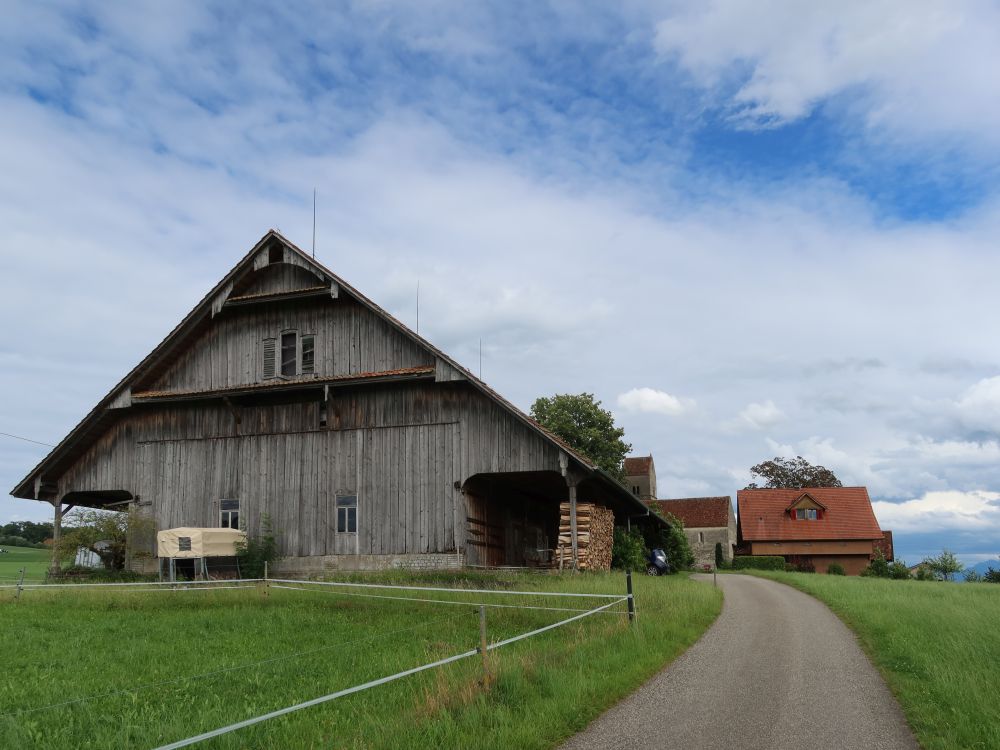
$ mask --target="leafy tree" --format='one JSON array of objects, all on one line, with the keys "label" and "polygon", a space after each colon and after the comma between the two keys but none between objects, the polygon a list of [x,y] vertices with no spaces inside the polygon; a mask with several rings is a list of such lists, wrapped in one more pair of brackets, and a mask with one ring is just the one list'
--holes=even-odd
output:
[{"label": "leafy tree", "polygon": [[601,408],[601,402],[595,400],[593,394],[583,393],[578,395],[560,394],[547,398],[543,397],[536,400],[531,408],[531,416],[544,427],[559,437],[576,450],[588,457],[596,465],[620,481],[624,482],[623,460],[633,446],[623,440],[624,430],[616,425],[610,411]]},{"label": "leafy tree", "polygon": [[750,483],[745,489],[778,488],[839,487],[843,486],[840,480],[828,469],[822,466],[814,466],[800,456],[796,456],[793,460],[777,457],[751,467],[751,474],[764,482],[760,484],[756,481]]},{"label": "leafy tree", "polygon": [[612,555],[612,567],[618,569],[640,571],[646,568],[648,552],[641,533],[635,529],[630,532],[621,527],[616,527],[614,531]]},{"label": "leafy tree", "polygon": [[1000,570],[996,569],[989,565],[987,572],[983,576],[983,581],[990,583],[1000,583]]},{"label": "leafy tree", "polygon": [[155,527],[153,519],[134,510],[126,511],[108,511],[95,509],[81,508],[72,512],[66,519],[69,528],[61,535],[57,549],[57,555],[62,561],[73,560],[79,547],[93,551],[98,555],[106,568],[112,570],[124,570],[131,540],[133,557],[144,557],[149,555],[144,548]]},{"label": "leafy tree", "polygon": [[982,582],[983,576],[977,571],[973,568],[969,568],[964,571],[963,576],[965,582],[972,583]]},{"label": "leafy tree", "polygon": [[928,558],[925,562],[938,579],[948,581],[954,580],[954,575],[963,571],[964,567],[958,560],[954,554],[947,549],[943,549],[939,556]]},{"label": "leafy tree", "polygon": [[0,526],[0,536],[7,537],[22,537],[27,543],[34,544],[38,544],[53,536],[53,522],[44,522],[20,521],[18,522],[11,522]]}]

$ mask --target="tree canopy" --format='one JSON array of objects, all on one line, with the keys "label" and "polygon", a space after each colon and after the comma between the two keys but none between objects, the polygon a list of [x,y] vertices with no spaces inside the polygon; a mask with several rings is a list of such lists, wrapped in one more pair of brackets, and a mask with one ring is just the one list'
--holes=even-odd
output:
[{"label": "tree canopy", "polygon": [[[144,542],[150,543],[155,534],[155,524],[152,519],[133,510],[125,512],[109,511],[85,508],[80,508],[73,511],[65,521],[74,528],[68,528],[58,541],[58,555],[63,560],[72,560],[78,548],[82,547],[93,551],[100,557],[106,568],[113,570],[122,570],[125,566],[130,544],[142,548]],[[145,551],[135,553],[136,557],[148,556]]]},{"label": "tree canopy", "polygon": [[800,456],[796,456],[793,460],[779,457],[754,465],[750,470],[752,475],[764,482],[752,481],[745,489],[773,488],[842,487],[841,481],[826,467],[813,465]]},{"label": "tree canopy", "polygon": [[593,394],[558,394],[554,396],[538,398],[531,407],[531,416],[544,427],[558,436],[573,448],[589,458],[596,465],[620,481],[624,481],[623,460],[633,446],[623,440],[624,430],[616,425],[610,411],[601,408],[601,402],[595,400]]}]

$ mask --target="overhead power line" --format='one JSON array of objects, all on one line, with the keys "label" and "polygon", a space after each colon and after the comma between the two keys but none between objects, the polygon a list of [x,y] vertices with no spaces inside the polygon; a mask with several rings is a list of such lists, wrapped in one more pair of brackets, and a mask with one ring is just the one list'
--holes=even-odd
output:
[{"label": "overhead power line", "polygon": [[11,434],[10,433],[0,432],[0,435],[6,436],[12,438],[18,439],[23,441],[40,445],[52,448],[56,447],[54,445],[31,439],[17,435]]}]

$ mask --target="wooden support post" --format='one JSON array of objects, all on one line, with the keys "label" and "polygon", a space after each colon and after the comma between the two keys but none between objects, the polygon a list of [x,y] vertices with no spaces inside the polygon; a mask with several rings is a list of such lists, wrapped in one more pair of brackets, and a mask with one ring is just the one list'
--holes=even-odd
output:
[{"label": "wooden support post", "polygon": [[575,483],[569,485],[570,520],[571,538],[572,567],[574,571],[579,570],[578,547],[577,514],[577,488]]},{"label": "wooden support post", "polygon": [[19,602],[20,596],[23,589],[24,578],[26,569],[23,566],[20,570],[20,575],[16,591],[16,602]]},{"label": "wooden support post", "polygon": [[59,550],[59,545],[61,534],[62,504],[61,501],[53,501],[54,513],[53,532],[52,555],[49,571],[50,577],[57,577],[60,575]]}]

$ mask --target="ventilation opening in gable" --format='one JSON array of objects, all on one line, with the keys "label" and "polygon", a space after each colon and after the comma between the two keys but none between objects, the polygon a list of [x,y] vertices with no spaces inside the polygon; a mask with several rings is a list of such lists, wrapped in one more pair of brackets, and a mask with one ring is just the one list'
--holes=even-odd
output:
[{"label": "ventilation opening in gable", "polygon": [[284,260],[284,249],[282,245],[276,243],[271,245],[268,250],[268,263],[273,264],[282,263]]}]

